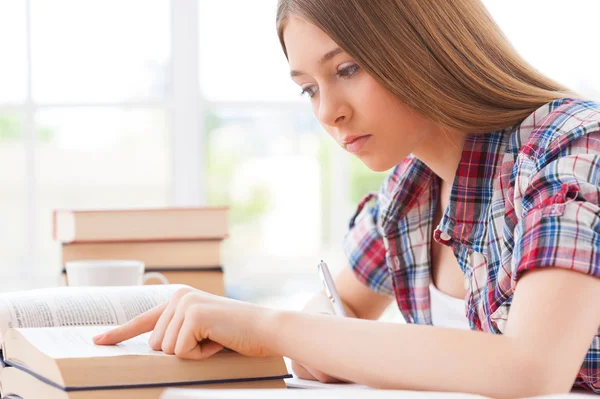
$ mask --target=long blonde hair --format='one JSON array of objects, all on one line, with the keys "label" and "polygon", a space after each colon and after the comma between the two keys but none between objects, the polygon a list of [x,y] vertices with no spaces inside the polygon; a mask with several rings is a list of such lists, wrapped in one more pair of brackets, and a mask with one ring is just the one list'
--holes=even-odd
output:
[{"label": "long blonde hair", "polygon": [[573,92],[541,74],[520,57],[503,34],[480,0],[279,0],[277,11],[277,31],[282,48],[287,58],[287,51],[283,38],[284,30],[290,15],[298,15],[321,29],[384,87],[408,105],[426,117],[442,126],[470,133],[485,133],[509,127],[521,121],[542,105],[558,98],[574,96]]}]

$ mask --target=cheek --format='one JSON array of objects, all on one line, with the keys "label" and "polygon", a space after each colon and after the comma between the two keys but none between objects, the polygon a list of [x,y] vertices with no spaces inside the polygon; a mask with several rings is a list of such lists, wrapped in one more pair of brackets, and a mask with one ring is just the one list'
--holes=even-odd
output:
[{"label": "cheek", "polygon": [[377,114],[380,119],[385,114],[385,119],[381,122],[400,119],[403,114],[401,105],[402,105],[401,101],[392,94],[389,91],[378,84],[374,83],[369,91],[370,95],[366,96],[367,100],[365,104],[373,114]]},{"label": "cheek", "polygon": [[397,112],[398,106],[397,104],[399,100],[386,89],[381,86],[372,78],[368,76],[364,83],[360,84],[356,93],[353,99],[355,112],[359,114],[363,127],[367,133],[379,135],[384,134],[391,129],[394,130],[392,125],[397,124],[400,115]]},{"label": "cheek", "polygon": [[330,128],[326,126],[321,123],[320,124],[322,127],[327,133],[330,137],[337,141],[337,138],[334,134],[333,129]]}]

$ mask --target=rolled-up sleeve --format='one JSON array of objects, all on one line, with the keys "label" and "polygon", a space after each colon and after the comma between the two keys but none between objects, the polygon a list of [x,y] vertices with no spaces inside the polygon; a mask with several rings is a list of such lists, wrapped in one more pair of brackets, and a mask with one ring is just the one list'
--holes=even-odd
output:
[{"label": "rolled-up sleeve", "polygon": [[377,194],[369,194],[361,200],[355,213],[350,222],[349,230],[344,239],[344,250],[351,268],[358,279],[375,292],[386,295],[393,295],[393,285],[390,274],[386,265],[386,249],[377,224],[379,213],[379,199]]},{"label": "rolled-up sleeve", "polygon": [[573,270],[600,278],[600,210],[599,206],[600,186],[600,156],[597,149],[571,152],[565,156],[559,157],[538,170],[525,186],[522,199],[523,209],[514,231],[515,245],[511,264],[512,272],[512,280],[511,284],[514,289],[519,278],[525,271],[549,267],[558,267]]}]

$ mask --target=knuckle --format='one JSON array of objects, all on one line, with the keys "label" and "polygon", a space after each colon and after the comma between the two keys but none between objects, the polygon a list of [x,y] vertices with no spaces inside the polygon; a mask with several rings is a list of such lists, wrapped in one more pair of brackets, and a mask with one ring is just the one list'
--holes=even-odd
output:
[{"label": "knuckle", "polygon": [[198,296],[196,292],[188,292],[183,296],[179,302],[179,307],[182,308],[186,309],[191,305],[198,300]]},{"label": "knuckle", "polygon": [[177,346],[175,346],[174,351],[174,355],[180,358],[183,358],[183,354],[181,348]]},{"label": "knuckle", "polygon": [[108,338],[113,339],[118,339],[123,335],[126,330],[126,325],[122,325],[122,326],[117,327],[109,331],[105,332],[105,336]]},{"label": "knuckle", "polygon": [[174,355],[179,358],[184,359],[192,358],[191,357],[189,353],[189,352],[184,351],[180,346],[175,346],[174,351]]},{"label": "knuckle", "polygon": [[169,354],[173,354],[174,350],[173,345],[169,342],[165,340],[163,340],[161,347],[161,349],[164,353]]},{"label": "knuckle", "polygon": [[182,298],[189,293],[195,291],[192,287],[186,286],[179,289],[174,293],[173,298],[178,300]]},{"label": "knuckle", "polygon": [[203,317],[202,316],[202,311],[203,307],[198,304],[197,304],[190,306],[186,309],[185,314],[185,319],[187,319],[191,322],[195,324],[202,321]]}]

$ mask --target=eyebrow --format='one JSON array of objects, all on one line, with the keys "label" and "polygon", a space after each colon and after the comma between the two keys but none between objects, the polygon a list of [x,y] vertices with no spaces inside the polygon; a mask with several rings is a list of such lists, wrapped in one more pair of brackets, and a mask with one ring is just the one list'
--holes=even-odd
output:
[{"label": "eyebrow", "polygon": [[[321,57],[318,62],[321,65],[329,61],[337,55],[343,52],[343,50],[339,47],[336,48],[328,52]],[[292,70],[290,73],[291,78],[298,76],[304,75],[304,72],[296,70]]]}]

